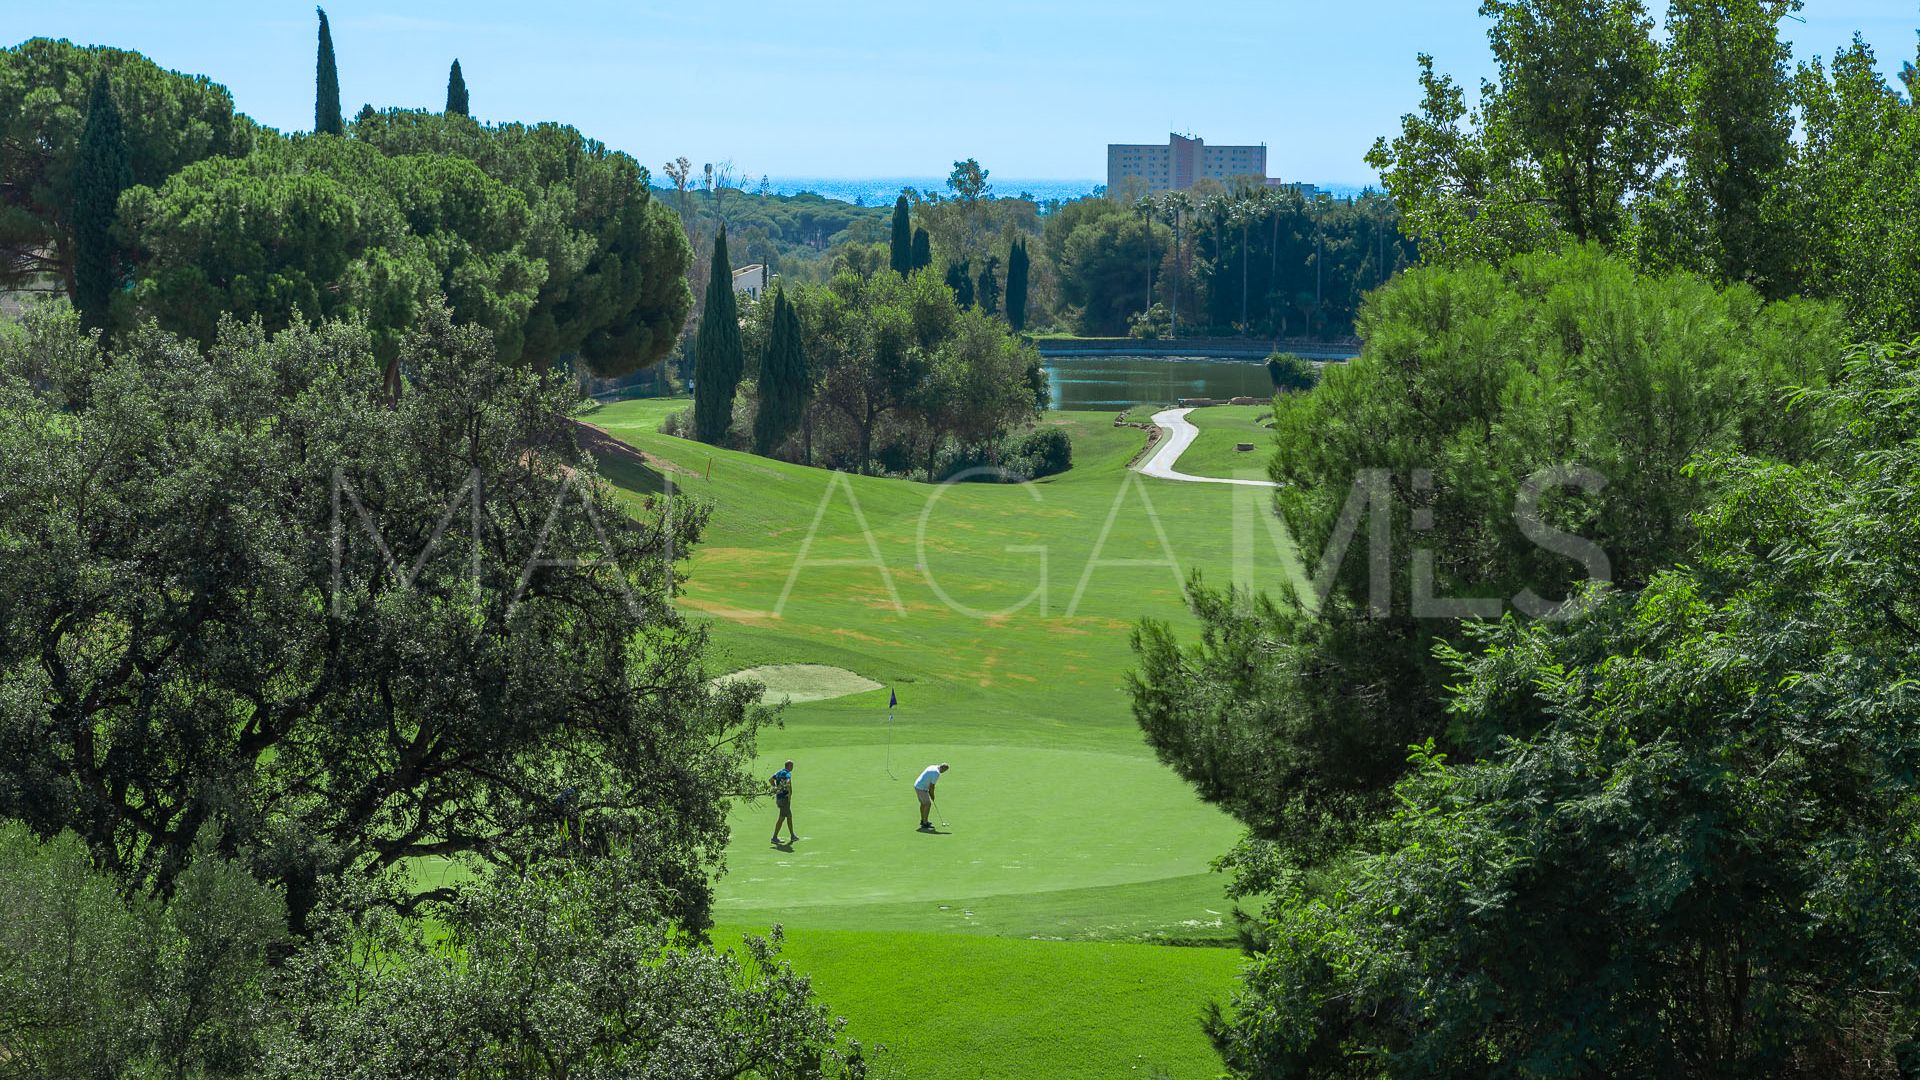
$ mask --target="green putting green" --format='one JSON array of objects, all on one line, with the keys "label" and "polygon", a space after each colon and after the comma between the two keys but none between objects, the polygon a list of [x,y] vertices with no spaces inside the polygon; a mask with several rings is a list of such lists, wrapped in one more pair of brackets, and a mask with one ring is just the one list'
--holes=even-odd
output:
[{"label": "green putting green", "polygon": [[[804,924],[804,908],[926,900],[961,905],[976,899],[1145,882],[1193,875],[1205,869],[1205,859],[1231,845],[1235,831],[1225,819],[1201,806],[1188,788],[1148,756],[1033,747],[934,744],[914,740],[893,745],[893,781],[885,771],[886,749],[878,743],[796,750],[793,811],[800,838],[789,852],[767,844],[775,812],[771,798],[739,806],[731,819],[736,842],[716,919],[742,923],[735,911],[754,910],[767,920]],[[945,761],[954,766],[938,784],[934,820],[950,823],[936,834],[917,833],[919,806],[910,785],[923,767]]]},{"label": "green putting green", "polygon": [[[760,776],[794,758],[797,841],[790,851],[768,844],[775,811],[767,797],[739,803],[715,919],[735,929],[784,925],[796,941],[794,958],[859,1038],[918,1048],[892,1062],[903,1075],[1105,1077],[1162,1066],[1178,1077],[1217,1072],[1198,1019],[1207,1002],[1230,994],[1238,957],[1230,947],[1102,953],[1100,942],[1233,943],[1231,905],[1210,865],[1239,830],[1155,760],[1134,723],[1126,686],[1132,628],[1147,615],[1190,629],[1182,588],[1189,571],[1290,596],[1301,570],[1289,546],[1269,530],[1270,491],[1145,478],[1126,469],[1145,437],[1102,413],[1049,413],[1074,439],[1075,468],[1033,485],[929,485],[800,467],[658,434],[660,419],[686,402],[649,400],[599,407],[586,419],[645,453],[602,456],[600,467],[638,511],[666,493],[708,501],[714,514],[684,580],[683,606],[710,618],[724,669],[803,664],[840,667],[882,684],[868,693],[792,703],[760,738]],[[886,977],[917,949],[972,982],[934,1010]],[[923,835],[910,778],[940,760],[954,765],[938,788],[950,828]],[[1063,1036],[1059,1001],[1091,1020]],[[1061,996],[1047,1001],[1022,996],[1028,983]],[[888,694],[900,697],[890,734]],[[960,1039],[972,1024],[992,1037]]]}]

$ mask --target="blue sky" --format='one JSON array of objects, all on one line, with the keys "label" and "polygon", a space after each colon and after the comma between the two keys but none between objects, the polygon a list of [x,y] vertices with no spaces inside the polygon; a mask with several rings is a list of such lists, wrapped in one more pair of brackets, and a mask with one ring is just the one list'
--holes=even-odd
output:
[{"label": "blue sky", "polygon": [[[731,160],[747,175],[839,177],[944,175],[955,157],[976,156],[1000,178],[1102,178],[1106,142],[1161,142],[1171,129],[1190,130],[1213,142],[1266,142],[1271,174],[1319,182],[1362,183],[1374,178],[1361,157],[1415,103],[1415,55],[1424,50],[1469,87],[1492,69],[1477,0],[1385,0],[1062,4],[984,0],[958,5],[835,0],[825,3],[690,0],[676,4],[492,2],[394,4],[335,0],[330,10],[347,113],[362,104],[440,107],[448,63],[459,56],[480,119],[564,120],[653,167],[683,153],[696,163]],[[167,67],[209,75],[230,87],[241,110],[284,131],[310,128],[315,25],[311,3],[258,0],[173,4],[63,0],[53,4],[5,3],[0,35],[9,44],[37,34],[138,49]],[[1876,46],[1885,67],[1912,57],[1920,6],[1910,0],[1806,0],[1802,23],[1787,24],[1798,57],[1828,56],[1859,30]]]}]

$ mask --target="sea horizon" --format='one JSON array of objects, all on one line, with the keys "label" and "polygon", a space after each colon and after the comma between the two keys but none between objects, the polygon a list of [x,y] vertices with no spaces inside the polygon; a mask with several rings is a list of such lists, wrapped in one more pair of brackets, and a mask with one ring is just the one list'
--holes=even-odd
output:
[{"label": "sea horizon", "polygon": [[[737,182],[738,188],[751,192],[765,190],[773,194],[788,196],[806,193],[863,206],[890,205],[903,190],[910,188],[921,192],[947,194],[945,176],[824,177],[794,176],[767,176],[741,176]],[[989,174],[993,194],[1000,197],[1028,196],[1042,204],[1055,199],[1066,201],[1091,195],[1104,186],[1103,181],[1089,178],[1000,178]],[[1352,197],[1375,185],[1340,183],[1318,183],[1318,187],[1338,197]]]}]

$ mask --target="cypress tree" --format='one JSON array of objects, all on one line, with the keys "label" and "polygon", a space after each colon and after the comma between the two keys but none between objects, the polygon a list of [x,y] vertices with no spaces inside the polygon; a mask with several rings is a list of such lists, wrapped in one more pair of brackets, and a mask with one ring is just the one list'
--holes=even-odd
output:
[{"label": "cypress tree", "polygon": [[710,275],[702,316],[697,332],[695,352],[695,436],[701,441],[715,445],[723,444],[730,428],[733,402],[745,366],[725,231],[723,223],[714,241]]},{"label": "cypress tree", "polygon": [[945,278],[945,283],[954,293],[957,303],[963,308],[972,308],[974,300],[974,287],[967,261],[962,261],[949,264]]},{"label": "cypress tree", "polygon": [[975,298],[982,311],[988,315],[998,314],[1000,301],[1000,287],[997,275],[998,257],[989,256],[985,261],[977,281]]},{"label": "cypress tree", "polygon": [[769,339],[761,360],[759,376],[759,404],[754,423],[754,452],[763,456],[773,454],[798,427],[804,411],[808,380],[799,324],[794,306],[785,300],[783,293],[777,291]]},{"label": "cypress tree", "polygon": [[916,228],[913,233],[910,265],[912,269],[920,269],[930,266],[932,262],[930,236],[924,228]]},{"label": "cypress tree", "polygon": [[111,235],[120,194],[132,184],[132,171],[120,113],[113,99],[104,64],[96,75],[90,91],[87,118],[82,133],[78,166],[73,185],[72,225],[73,301],[87,327],[104,327],[113,293],[118,284],[117,258]]},{"label": "cypress tree", "polygon": [[903,194],[897,198],[893,212],[891,233],[890,260],[891,268],[902,277],[906,277],[913,268],[913,241],[908,198]]},{"label": "cypress tree", "polygon": [[1024,239],[1016,241],[1010,251],[1006,284],[1005,307],[1009,327],[1018,333],[1025,329],[1028,283],[1029,259]]},{"label": "cypress tree", "polygon": [[338,76],[328,19],[324,9],[316,8],[319,20],[316,80],[315,134],[344,135],[344,126],[341,109]]},{"label": "cypress tree", "polygon": [[448,80],[445,113],[469,116],[469,97],[459,61],[456,57],[452,63]]}]

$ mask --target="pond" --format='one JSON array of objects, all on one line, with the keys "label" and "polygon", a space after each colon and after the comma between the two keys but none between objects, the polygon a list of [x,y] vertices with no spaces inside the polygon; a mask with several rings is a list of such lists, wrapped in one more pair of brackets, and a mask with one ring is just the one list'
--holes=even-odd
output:
[{"label": "pond", "polygon": [[1135,405],[1172,403],[1181,398],[1206,397],[1225,400],[1239,395],[1266,399],[1272,395],[1272,384],[1262,361],[1190,357],[1116,355],[1079,357],[1058,356],[1045,358],[1043,365],[1048,377],[1052,408],[1070,410],[1116,410]]}]

